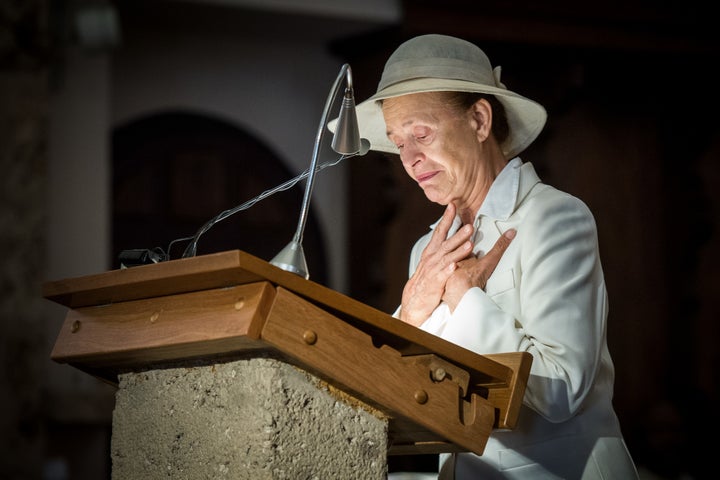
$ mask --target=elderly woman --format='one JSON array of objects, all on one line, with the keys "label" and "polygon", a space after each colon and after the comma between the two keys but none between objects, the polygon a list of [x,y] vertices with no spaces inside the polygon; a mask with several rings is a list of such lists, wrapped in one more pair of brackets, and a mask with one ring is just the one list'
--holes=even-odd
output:
[{"label": "elderly woman", "polygon": [[442,35],[424,35],[405,42],[388,59],[376,94],[357,107],[361,136],[370,140],[372,149],[398,155],[407,173],[423,190],[429,200],[447,206],[443,217],[413,246],[410,262],[410,275],[395,317],[480,354],[516,351],[531,352],[534,361],[516,429],[492,432],[482,456],[466,453],[440,456],[440,478],[475,479],[633,479],[638,475],[626,447],[612,403],[614,369],[606,341],[608,304],[594,219],[586,205],[578,199],[541,182],[532,165],[517,157],[539,135],[547,117],[543,106],[509,90],[500,82],[500,68],[493,69],[485,53],[470,42]]}]

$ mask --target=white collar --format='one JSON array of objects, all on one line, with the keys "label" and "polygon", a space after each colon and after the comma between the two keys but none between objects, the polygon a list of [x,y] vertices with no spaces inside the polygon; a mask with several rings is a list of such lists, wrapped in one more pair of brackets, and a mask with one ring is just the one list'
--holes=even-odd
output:
[{"label": "white collar", "polygon": [[522,165],[522,161],[518,156],[509,161],[493,182],[475,218],[484,215],[499,220],[507,220],[514,211],[518,194],[520,178],[520,169]]}]

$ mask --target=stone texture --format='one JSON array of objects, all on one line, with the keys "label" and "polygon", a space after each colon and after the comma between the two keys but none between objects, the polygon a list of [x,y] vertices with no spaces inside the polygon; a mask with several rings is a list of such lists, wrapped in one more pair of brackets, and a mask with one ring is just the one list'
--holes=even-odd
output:
[{"label": "stone texture", "polygon": [[317,379],[291,365],[273,359],[258,358],[213,365],[148,371],[121,375],[114,414],[111,451],[113,480],[160,479],[337,479],[383,479],[387,477],[387,419],[358,402],[349,402]]},{"label": "stone texture", "polygon": [[45,330],[44,304],[39,292],[44,273],[45,212],[47,128],[47,73],[41,69],[34,71],[0,71],[0,175],[0,336],[0,429],[3,433],[0,440],[0,476],[9,480],[39,477],[45,438],[42,403],[48,339],[42,334]]}]

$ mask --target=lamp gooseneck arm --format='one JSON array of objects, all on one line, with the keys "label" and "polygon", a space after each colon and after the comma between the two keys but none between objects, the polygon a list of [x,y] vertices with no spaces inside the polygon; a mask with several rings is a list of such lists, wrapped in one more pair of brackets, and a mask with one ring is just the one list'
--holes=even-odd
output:
[{"label": "lamp gooseneck arm", "polygon": [[346,77],[346,81],[347,89],[352,89],[352,76],[349,64],[344,64],[341,69],[333,85],[330,93],[326,101],[316,136],[312,157],[300,214],[296,231],[293,238],[293,243],[302,244],[304,233],[314,182],[319,154],[327,123],[330,110],[339,90],[343,77]]}]

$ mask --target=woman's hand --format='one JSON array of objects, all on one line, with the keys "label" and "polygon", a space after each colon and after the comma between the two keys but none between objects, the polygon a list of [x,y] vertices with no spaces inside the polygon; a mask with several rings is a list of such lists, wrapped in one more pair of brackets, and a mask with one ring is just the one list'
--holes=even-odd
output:
[{"label": "woman's hand", "polygon": [[421,325],[439,304],[445,292],[446,283],[456,270],[458,263],[472,254],[472,244],[469,240],[473,231],[472,226],[466,224],[450,237],[446,238],[454,220],[456,211],[453,204],[448,204],[442,218],[436,227],[428,244],[422,254],[416,270],[404,287],[400,315],[400,320],[415,326]]},{"label": "woman's hand", "polygon": [[489,279],[507,248],[514,237],[516,232],[513,228],[503,233],[488,253],[480,258],[472,255],[465,259],[458,262],[456,268],[446,282],[445,290],[442,298],[448,305],[452,312],[470,287],[478,287],[484,290]]}]

